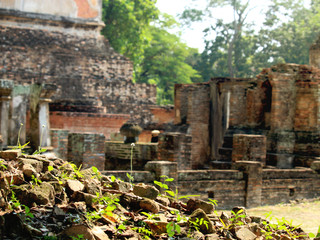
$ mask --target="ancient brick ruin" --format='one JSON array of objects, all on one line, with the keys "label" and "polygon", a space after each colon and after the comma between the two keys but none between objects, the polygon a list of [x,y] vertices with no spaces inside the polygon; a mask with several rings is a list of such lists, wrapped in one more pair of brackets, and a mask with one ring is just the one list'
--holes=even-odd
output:
[{"label": "ancient brick ruin", "polygon": [[[29,86],[34,83],[55,84],[57,88],[50,104],[50,118],[51,128],[66,129],[73,131],[94,131],[98,133],[103,132],[108,139],[110,134],[118,131],[121,125],[130,119],[146,127],[153,119],[153,109],[159,108],[156,104],[156,85],[132,84],[132,64],[128,59],[114,51],[105,38],[101,36],[100,31],[104,25],[101,19],[101,1],[95,1],[87,0],[83,1],[69,0],[59,4],[42,4],[35,0],[24,0],[22,4],[15,0],[0,2],[0,50],[1,54],[0,79],[14,80],[15,86],[13,90],[14,104],[18,105],[22,98],[24,102],[28,100]],[[19,122],[12,132],[20,128]],[[13,139],[10,144],[15,143],[17,139]]]},{"label": "ancient brick ruin", "polygon": [[[0,2],[0,91],[1,98],[0,131],[3,149],[16,145],[19,136],[22,144],[30,140],[32,149],[40,145],[55,152],[57,156],[87,167],[95,166],[106,174],[111,174],[125,178],[130,166],[131,151],[133,151],[133,174],[136,182],[152,182],[166,175],[174,178],[181,194],[200,194],[202,199],[215,198],[223,208],[238,205],[250,207],[302,198],[319,197],[320,183],[319,168],[315,167],[319,161],[320,111],[320,79],[318,43],[311,47],[310,54],[311,66],[291,64],[280,64],[264,70],[255,78],[250,79],[212,78],[209,82],[187,85],[176,85],[174,106],[156,106],[156,86],[132,83],[132,65],[130,61],[113,50],[106,39],[99,34],[103,24],[101,20],[101,1],[82,0],[67,0],[62,10],[57,6],[43,6],[36,0],[24,0],[22,5],[17,4],[17,0]],[[123,137],[118,134],[120,127],[129,120],[138,123],[144,130],[134,148],[123,143]],[[162,132],[158,143],[150,143],[152,129],[158,129]]]}]

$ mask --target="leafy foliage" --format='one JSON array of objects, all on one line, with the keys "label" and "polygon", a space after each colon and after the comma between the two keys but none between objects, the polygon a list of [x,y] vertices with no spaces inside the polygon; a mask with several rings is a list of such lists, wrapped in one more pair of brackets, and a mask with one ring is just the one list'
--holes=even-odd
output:
[{"label": "leafy foliage", "polygon": [[192,83],[192,79],[196,79],[200,77],[195,69],[187,63],[187,59],[193,50],[180,40],[179,36],[169,33],[168,30],[177,24],[171,16],[167,15],[163,15],[163,19],[158,21],[156,25],[150,27],[150,33],[152,37],[149,46],[145,49],[144,58],[141,64],[141,71],[137,76],[137,82],[156,84],[158,93],[157,100],[157,104],[165,104],[172,103],[173,101],[174,84],[181,83]]},{"label": "leafy foliage", "polygon": [[112,47],[118,52],[124,55],[133,61],[134,69],[134,81],[141,83],[157,84],[158,93],[157,100],[158,104],[167,104],[173,102],[174,83],[192,83],[192,79],[200,78],[196,70],[191,67],[186,61],[192,50],[185,44],[181,42],[180,37],[168,32],[171,28],[177,26],[177,22],[171,16],[163,14],[160,18],[159,10],[155,6],[156,0],[103,0],[103,20],[106,26],[102,31],[103,35],[108,39]]},{"label": "leafy foliage", "polygon": [[101,33],[108,39],[112,47],[118,52],[124,55],[133,61],[135,70],[137,72],[139,65],[143,59],[145,47],[149,44],[150,38],[149,32],[150,22],[158,18],[159,12],[155,5],[156,0],[103,0],[103,19],[105,26]]},{"label": "leafy foliage", "polygon": [[[205,26],[203,30],[205,41],[205,48],[202,53],[194,56],[197,60],[193,66],[202,76],[203,80],[208,80],[213,76],[236,77],[253,77],[261,71],[262,69],[278,63],[287,63],[308,64],[309,60],[309,48],[319,35],[320,1],[312,1],[309,8],[302,0],[293,0],[289,1],[281,0],[272,0],[265,12],[263,25],[259,26],[248,21],[248,17],[252,12],[252,6],[249,1],[239,0],[209,0],[205,9],[198,9],[190,8],[185,10],[181,16],[182,21],[190,25],[192,22],[206,20],[210,19],[211,25]],[[215,19],[215,14],[213,14],[221,8],[233,15],[233,19],[229,21],[225,19]]]}]

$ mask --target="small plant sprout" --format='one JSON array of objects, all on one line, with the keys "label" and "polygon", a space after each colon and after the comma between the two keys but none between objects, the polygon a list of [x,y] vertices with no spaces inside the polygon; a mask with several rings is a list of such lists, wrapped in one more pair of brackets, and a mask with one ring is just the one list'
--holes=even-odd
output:
[{"label": "small plant sprout", "polygon": [[20,126],[18,134],[17,142],[17,146],[21,146],[20,143],[20,138],[21,132],[23,125],[23,123],[20,123]]},{"label": "small plant sprout", "polygon": [[320,236],[320,227],[319,225],[318,232],[316,234],[310,233],[309,232],[309,237],[312,238],[319,238]]},{"label": "small plant sprout", "polygon": [[11,197],[9,203],[9,208],[12,209],[20,209],[20,205],[21,206],[20,202],[16,197],[14,191],[11,191]]},{"label": "small plant sprout", "polygon": [[0,169],[2,170],[6,170],[7,169],[6,165],[3,164],[4,161],[2,160],[0,160]]},{"label": "small plant sprout", "polygon": [[181,228],[177,223],[173,222],[169,222],[166,226],[167,233],[169,237],[173,237],[177,232],[179,234],[181,232]]},{"label": "small plant sprout", "polygon": [[207,199],[211,202],[210,203],[216,207],[218,206],[218,201],[214,199]]},{"label": "small plant sprout", "polygon": [[91,167],[91,168],[94,174],[95,175],[91,178],[94,178],[94,176],[98,179],[100,180],[102,178],[101,175],[101,174],[98,169],[94,166]]},{"label": "small plant sprout", "polygon": [[48,171],[50,172],[54,169],[53,166],[48,166]]},{"label": "small plant sprout", "polygon": [[150,237],[152,234],[152,232],[145,227],[134,227],[130,229],[132,229],[132,230],[137,232],[142,235],[142,238],[145,239],[150,239],[149,235]]},{"label": "small plant sprout", "polygon": [[84,235],[83,234],[79,234],[75,237],[76,236],[70,236],[72,240],[85,240]]},{"label": "small plant sprout", "polygon": [[34,155],[40,154],[47,151],[45,150],[47,149],[44,149],[40,146],[42,146],[43,136],[45,128],[45,125],[42,125],[42,128],[40,138],[40,142],[38,147],[38,151],[37,149],[33,154]]},{"label": "small plant sprout", "polygon": [[133,169],[133,150],[135,146],[135,143],[131,143],[131,147],[130,158],[130,174],[127,173],[127,176],[129,180],[130,185],[132,186],[132,183],[134,179],[132,175]]},{"label": "small plant sprout", "polygon": [[23,125],[24,124],[20,123],[20,126],[17,138],[17,145],[12,149],[20,149],[22,154],[24,154],[23,151],[23,149],[30,143],[28,142],[23,145],[21,145],[20,140],[21,132]]},{"label": "small plant sprout", "polygon": [[125,230],[126,230],[126,226],[124,224],[120,224],[117,228],[117,229],[120,234]]},{"label": "small plant sprout", "polygon": [[34,218],[34,216],[31,212],[29,207],[24,205],[23,205],[25,212],[25,213],[27,220],[32,220],[30,219]]},{"label": "small plant sprout", "polygon": [[[163,189],[165,194],[168,194],[164,196],[166,197],[176,201],[177,202],[178,200],[191,198],[192,197],[197,197],[200,195],[187,195],[179,196],[178,189],[176,186],[175,191],[170,190],[167,184],[165,183],[160,182],[155,180],[154,183],[154,184],[158,186],[162,189]],[[173,182],[174,180],[174,178],[169,178],[168,176],[162,175],[163,176],[159,176],[163,179],[164,182]]]},{"label": "small plant sprout", "polygon": [[31,183],[33,188],[35,186],[33,185],[39,186],[40,183],[41,185],[42,181],[33,175],[31,176],[32,180],[32,182]]}]

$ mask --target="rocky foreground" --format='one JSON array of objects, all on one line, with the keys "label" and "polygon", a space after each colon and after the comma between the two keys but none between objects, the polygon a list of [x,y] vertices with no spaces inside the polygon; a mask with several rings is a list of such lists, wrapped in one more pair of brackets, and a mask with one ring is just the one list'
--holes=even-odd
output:
[{"label": "rocky foreground", "polygon": [[259,217],[247,216],[245,208],[235,206],[230,217],[225,213],[218,214],[215,210],[215,200],[209,203],[195,199],[187,199],[186,203],[179,201],[180,197],[176,191],[171,191],[169,187],[171,179],[164,177],[161,182],[156,182],[155,186],[140,184],[133,185],[110,176],[104,176],[95,168],[81,170],[74,165],[61,159],[42,155],[21,155],[20,149],[0,152],[0,209],[0,234],[2,239],[88,239],[92,240],[119,239],[202,239],[210,240],[227,239],[253,240],[258,239],[278,239],[282,240],[299,239],[310,239],[308,235],[300,229],[289,225],[285,220],[279,221],[275,224]]}]

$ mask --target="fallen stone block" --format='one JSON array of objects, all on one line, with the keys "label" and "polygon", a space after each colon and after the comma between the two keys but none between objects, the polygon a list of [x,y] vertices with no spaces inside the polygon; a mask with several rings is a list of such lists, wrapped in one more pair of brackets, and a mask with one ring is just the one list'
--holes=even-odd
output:
[{"label": "fallen stone block", "polygon": [[140,184],[136,184],[133,188],[133,193],[138,196],[155,200],[159,194],[159,190],[153,186],[144,184],[142,183],[138,183]]},{"label": "fallen stone block", "polygon": [[16,160],[20,155],[21,157],[21,150],[19,149],[15,150],[10,150],[0,151],[0,158],[1,158],[7,161]]}]

